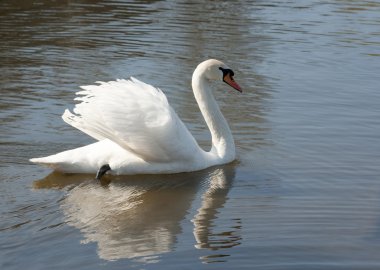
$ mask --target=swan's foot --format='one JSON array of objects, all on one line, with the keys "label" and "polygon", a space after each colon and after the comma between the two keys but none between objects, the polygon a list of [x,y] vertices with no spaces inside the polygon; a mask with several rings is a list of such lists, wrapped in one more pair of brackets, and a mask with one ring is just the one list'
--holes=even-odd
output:
[{"label": "swan's foot", "polygon": [[96,175],[96,180],[100,180],[101,178],[107,171],[111,170],[111,169],[109,165],[110,164],[104,164],[106,165],[101,166]]}]

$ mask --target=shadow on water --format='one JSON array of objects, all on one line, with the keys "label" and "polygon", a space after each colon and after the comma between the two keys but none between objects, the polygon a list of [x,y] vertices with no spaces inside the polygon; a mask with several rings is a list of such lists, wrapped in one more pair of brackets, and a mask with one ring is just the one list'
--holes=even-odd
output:
[{"label": "shadow on water", "polygon": [[[67,175],[54,172],[43,179],[34,182],[34,188],[40,189],[47,188],[67,188],[68,192],[61,204],[65,222],[71,226],[79,229],[83,235],[84,239],[82,243],[96,243],[99,257],[105,260],[116,260],[124,258],[136,258],[145,262],[157,262],[157,255],[172,251],[177,242],[177,237],[182,231],[181,223],[191,212],[191,208],[195,199],[201,197],[201,204],[192,221],[194,226],[193,231],[197,249],[207,249],[214,250],[230,248],[240,244],[239,225],[231,227],[230,231],[217,234],[213,233],[213,224],[227,200],[227,195],[232,185],[235,175],[235,164],[230,164],[211,168],[198,172],[168,175],[104,176],[104,182],[100,183],[93,180],[93,175]],[[225,255],[213,255],[213,258],[200,258],[206,262]]]}]

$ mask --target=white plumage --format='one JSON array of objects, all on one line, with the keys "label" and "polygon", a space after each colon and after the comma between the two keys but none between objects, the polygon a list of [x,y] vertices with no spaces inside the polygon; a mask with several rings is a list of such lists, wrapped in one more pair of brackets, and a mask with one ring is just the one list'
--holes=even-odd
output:
[{"label": "white plumage", "polygon": [[[102,165],[109,164],[112,174],[170,173],[199,170],[214,165],[232,161],[235,157],[235,151],[232,136],[227,123],[221,113],[208,85],[210,79],[221,79],[240,91],[240,87],[233,81],[230,70],[221,62],[216,60],[208,60],[198,65],[193,75],[193,88],[195,96],[211,132],[213,141],[211,151],[207,152],[201,149],[191,134],[169,104],[165,95],[161,90],[134,78],[107,82],[99,82],[95,85],[81,86],[83,90],[78,92],[75,100],[80,101],[71,112],[67,109],[62,116],[64,121],[99,141],[90,145],[62,152],[48,157],[30,159],[33,162],[48,166],[58,171],[77,173],[95,173]],[[230,84],[228,79],[232,80]]]}]

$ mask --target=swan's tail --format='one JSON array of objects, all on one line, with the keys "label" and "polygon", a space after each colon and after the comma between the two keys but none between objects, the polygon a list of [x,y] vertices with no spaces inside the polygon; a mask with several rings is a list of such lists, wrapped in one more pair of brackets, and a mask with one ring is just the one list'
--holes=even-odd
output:
[{"label": "swan's tail", "polygon": [[[30,159],[31,162],[47,167],[60,172],[70,172],[74,173],[79,172],[84,172],[84,168],[83,168],[81,168],[80,160],[78,160],[78,155],[75,150],[68,150],[59,153],[44,157],[34,158]],[[88,170],[88,168],[85,168],[86,169]],[[82,148],[77,148],[80,149]]]},{"label": "swan's tail", "polygon": [[51,156],[44,157],[38,158],[33,158],[29,160],[29,161],[43,166],[62,173],[95,173],[98,169],[92,166],[84,166],[80,163],[61,160],[56,157],[58,155],[53,155]]},{"label": "swan's tail", "polygon": [[[109,153],[115,150],[114,144],[110,144],[108,140],[104,140],[106,141],[99,142],[82,147],[76,148],[77,149],[68,150],[52,155],[44,157],[30,159],[31,162],[50,168],[54,170],[66,173],[96,173],[101,166],[108,163]],[[111,151],[107,151],[108,148]]]},{"label": "swan's tail", "polygon": [[37,158],[33,158],[29,160],[30,162],[38,164],[43,166],[48,167],[54,170],[59,171],[65,171],[64,168],[64,162],[61,161],[56,158],[57,155],[52,155],[50,156]]}]

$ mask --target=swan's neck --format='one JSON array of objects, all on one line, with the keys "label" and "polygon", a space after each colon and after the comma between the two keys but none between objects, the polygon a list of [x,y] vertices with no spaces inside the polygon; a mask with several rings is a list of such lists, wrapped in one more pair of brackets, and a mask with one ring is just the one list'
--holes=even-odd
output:
[{"label": "swan's neck", "polygon": [[193,75],[192,84],[194,95],[202,114],[209,129],[211,133],[212,141],[212,147],[210,153],[216,155],[220,159],[227,162],[235,159],[235,146],[233,138],[229,127],[227,122],[223,116],[215,99],[213,95],[210,87],[209,82],[205,77],[203,72],[196,69]]}]

